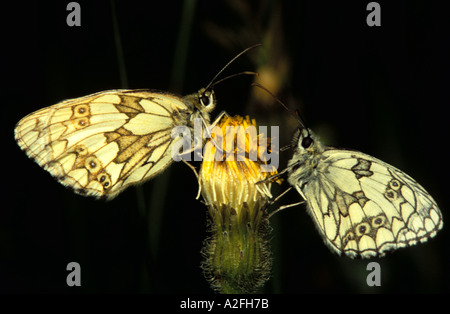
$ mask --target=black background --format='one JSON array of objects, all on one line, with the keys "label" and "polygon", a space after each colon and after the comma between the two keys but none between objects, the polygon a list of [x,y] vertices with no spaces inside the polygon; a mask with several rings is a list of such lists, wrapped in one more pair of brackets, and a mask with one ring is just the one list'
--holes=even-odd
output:
[{"label": "black background", "polygon": [[[276,95],[291,108],[297,108],[310,126],[327,144],[363,151],[396,166],[412,176],[426,188],[439,204],[445,221],[449,214],[448,128],[449,42],[445,11],[438,3],[425,1],[381,2],[381,27],[367,27],[367,1],[250,1],[246,2],[208,1],[193,2],[193,17],[185,53],[177,56],[182,17],[187,11],[182,1],[117,1],[115,5],[128,87],[166,90],[185,95],[205,86],[223,65],[243,49],[256,43],[264,46],[242,57],[230,66],[224,75],[261,68],[254,57],[266,49],[279,51],[263,62],[269,63],[285,58],[288,69]],[[69,27],[66,23],[68,0],[2,4],[2,94],[1,109],[2,163],[0,226],[0,293],[212,293],[200,270],[202,243],[206,236],[206,207],[196,199],[197,184],[193,173],[184,164],[174,163],[168,172],[136,189],[131,188],[109,203],[79,196],[65,188],[29,159],[15,144],[13,132],[15,124],[27,114],[60,101],[104,90],[125,87],[119,70],[111,1],[81,1],[81,27]],[[448,235],[447,226],[426,244],[400,250],[376,261],[381,265],[382,287],[367,287],[367,262],[337,257],[324,245],[303,205],[278,213],[272,220],[273,275],[260,292],[267,293],[344,292],[450,292]],[[281,145],[288,144],[297,123],[279,105],[263,106],[252,100],[251,78],[241,76],[215,87],[219,103],[214,116],[224,110],[231,114],[250,115],[261,125],[281,125]],[[68,287],[66,265],[73,260],[81,264],[82,287]],[[280,22],[270,42],[267,28],[277,17]],[[278,205],[296,202],[301,198],[292,191]],[[185,59],[185,71],[174,67],[175,58]],[[285,182],[280,188],[274,187],[273,194],[277,195],[288,186]],[[281,155],[283,164],[291,156],[288,150]],[[243,5],[242,15],[230,3]]]}]

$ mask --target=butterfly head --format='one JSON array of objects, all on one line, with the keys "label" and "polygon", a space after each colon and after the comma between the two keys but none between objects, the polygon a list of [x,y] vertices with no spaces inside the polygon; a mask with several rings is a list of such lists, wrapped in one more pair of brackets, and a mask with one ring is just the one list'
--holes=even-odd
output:
[{"label": "butterfly head", "polygon": [[201,118],[206,125],[208,125],[210,121],[210,114],[215,107],[216,103],[216,97],[214,91],[211,89],[206,89],[202,88],[196,93],[188,95],[183,98],[183,102],[189,107],[190,115],[189,113],[188,123],[192,123],[197,118]]},{"label": "butterfly head", "polygon": [[198,91],[198,102],[195,102],[196,106],[196,108],[200,111],[205,111],[209,113],[215,108],[216,102],[216,97],[214,92],[211,88],[207,90],[203,88]]},{"label": "butterfly head", "polygon": [[240,75],[244,74],[257,75],[257,73],[247,71],[231,75],[220,80],[216,80],[222,72],[232,63],[238,58],[245,53],[250,50],[256,47],[261,46],[261,44],[256,44],[246,49],[241,52],[231,60],[217,73],[206,87],[199,90],[197,96],[194,102],[195,108],[200,114],[203,117],[207,120],[209,120],[209,115],[215,107],[216,103],[216,97],[214,92],[213,87],[222,82],[230,78]]},{"label": "butterfly head", "polygon": [[294,136],[293,141],[293,147],[300,151],[307,150],[314,144],[314,140],[312,135],[309,129],[305,128],[299,128]]},{"label": "butterfly head", "polygon": [[299,128],[294,136],[292,145],[294,148],[296,154],[315,154],[323,152],[323,147],[319,140],[318,140],[316,136],[310,129],[306,128]]},{"label": "butterfly head", "polygon": [[314,174],[321,157],[324,150],[324,147],[311,130],[307,128],[300,127],[294,136],[292,146],[294,149],[294,153],[292,158],[288,164],[289,172],[288,181],[292,181],[291,184],[295,185],[300,180],[306,180]]}]

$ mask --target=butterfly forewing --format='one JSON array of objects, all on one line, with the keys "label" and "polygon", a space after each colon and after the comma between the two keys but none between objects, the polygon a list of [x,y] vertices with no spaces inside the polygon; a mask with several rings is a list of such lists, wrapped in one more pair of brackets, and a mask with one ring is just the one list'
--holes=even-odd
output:
[{"label": "butterfly forewing", "polygon": [[201,106],[178,96],[146,90],[112,90],[62,102],[50,107],[39,110],[23,118],[16,126],[15,135],[18,145],[31,158],[65,185],[72,188],[78,193],[98,197],[113,198],[129,185],[139,183],[151,178],[165,169],[172,161],[171,148],[180,138],[171,138],[172,127],[184,125],[190,126],[191,117],[196,114],[208,121],[210,108],[200,111]]},{"label": "butterfly forewing", "polygon": [[364,257],[383,256],[386,252],[425,241],[443,227],[442,215],[435,201],[424,188],[409,176],[396,168],[380,160],[360,152],[334,149],[323,147],[313,135],[313,146],[306,148],[301,147],[301,137],[291,162],[291,169],[288,180],[305,197],[308,204],[308,210],[322,236],[331,249],[339,254],[343,253],[351,257]]}]

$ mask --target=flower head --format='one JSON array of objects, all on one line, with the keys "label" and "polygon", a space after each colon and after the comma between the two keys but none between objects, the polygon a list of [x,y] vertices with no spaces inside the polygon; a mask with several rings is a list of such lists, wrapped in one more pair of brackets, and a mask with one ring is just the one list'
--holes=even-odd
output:
[{"label": "flower head", "polygon": [[262,181],[277,173],[274,169],[267,173],[267,161],[264,157],[264,152],[268,151],[269,141],[262,135],[256,135],[256,123],[248,118],[225,116],[212,132],[212,138],[205,146],[204,158],[199,175],[201,193],[208,207],[211,230],[211,237],[203,251],[205,258],[203,268],[206,276],[210,281],[214,289],[224,293],[244,293],[253,292],[267,280],[270,272],[271,262],[270,252],[267,239],[269,229],[267,208],[271,197],[270,191],[271,183]]}]

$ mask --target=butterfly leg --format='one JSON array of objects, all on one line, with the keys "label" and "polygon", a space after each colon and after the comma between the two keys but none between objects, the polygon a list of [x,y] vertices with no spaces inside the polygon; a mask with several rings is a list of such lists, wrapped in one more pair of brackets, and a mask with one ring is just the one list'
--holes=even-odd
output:
[{"label": "butterfly leg", "polygon": [[[210,126],[211,129],[219,123],[221,119],[225,116],[229,117],[230,116],[226,111],[222,111],[217,117],[214,121]],[[208,131],[208,127],[205,122],[205,126]],[[211,135],[210,133],[209,135]]]},{"label": "butterfly leg", "polygon": [[279,195],[272,201],[271,200],[271,205],[275,203],[276,202],[288,192],[293,188],[291,187],[290,187],[287,189]]},{"label": "butterfly leg", "polygon": [[182,160],[194,173],[197,179],[198,183],[198,192],[196,198],[196,199],[200,199],[199,198],[201,194],[201,190],[200,179],[198,172],[197,172],[195,167],[188,162],[183,159]]},{"label": "butterfly leg", "polygon": [[222,111],[217,117],[214,121],[210,126],[207,126],[206,122],[202,120],[204,124],[206,132],[207,132],[207,137],[211,138],[211,139],[215,146],[217,150],[221,153],[223,153],[222,147],[215,142],[214,138],[212,138],[212,134],[211,132],[214,128],[220,121],[224,116],[230,117],[228,113],[226,111]]},{"label": "butterfly leg", "polygon": [[[269,214],[269,218],[275,213],[287,208],[296,206],[301,204],[305,202],[306,201],[302,201],[295,203],[281,206]],[[272,201],[271,200],[271,204],[273,204],[276,202],[288,192],[293,188],[291,187],[290,187],[287,189],[279,195]]]},{"label": "butterfly leg", "polygon": [[276,213],[284,209],[292,207],[303,204],[304,202],[305,204],[305,201],[301,201],[296,203],[295,203],[281,206],[275,210],[270,213],[268,217],[269,218],[275,214]]}]

